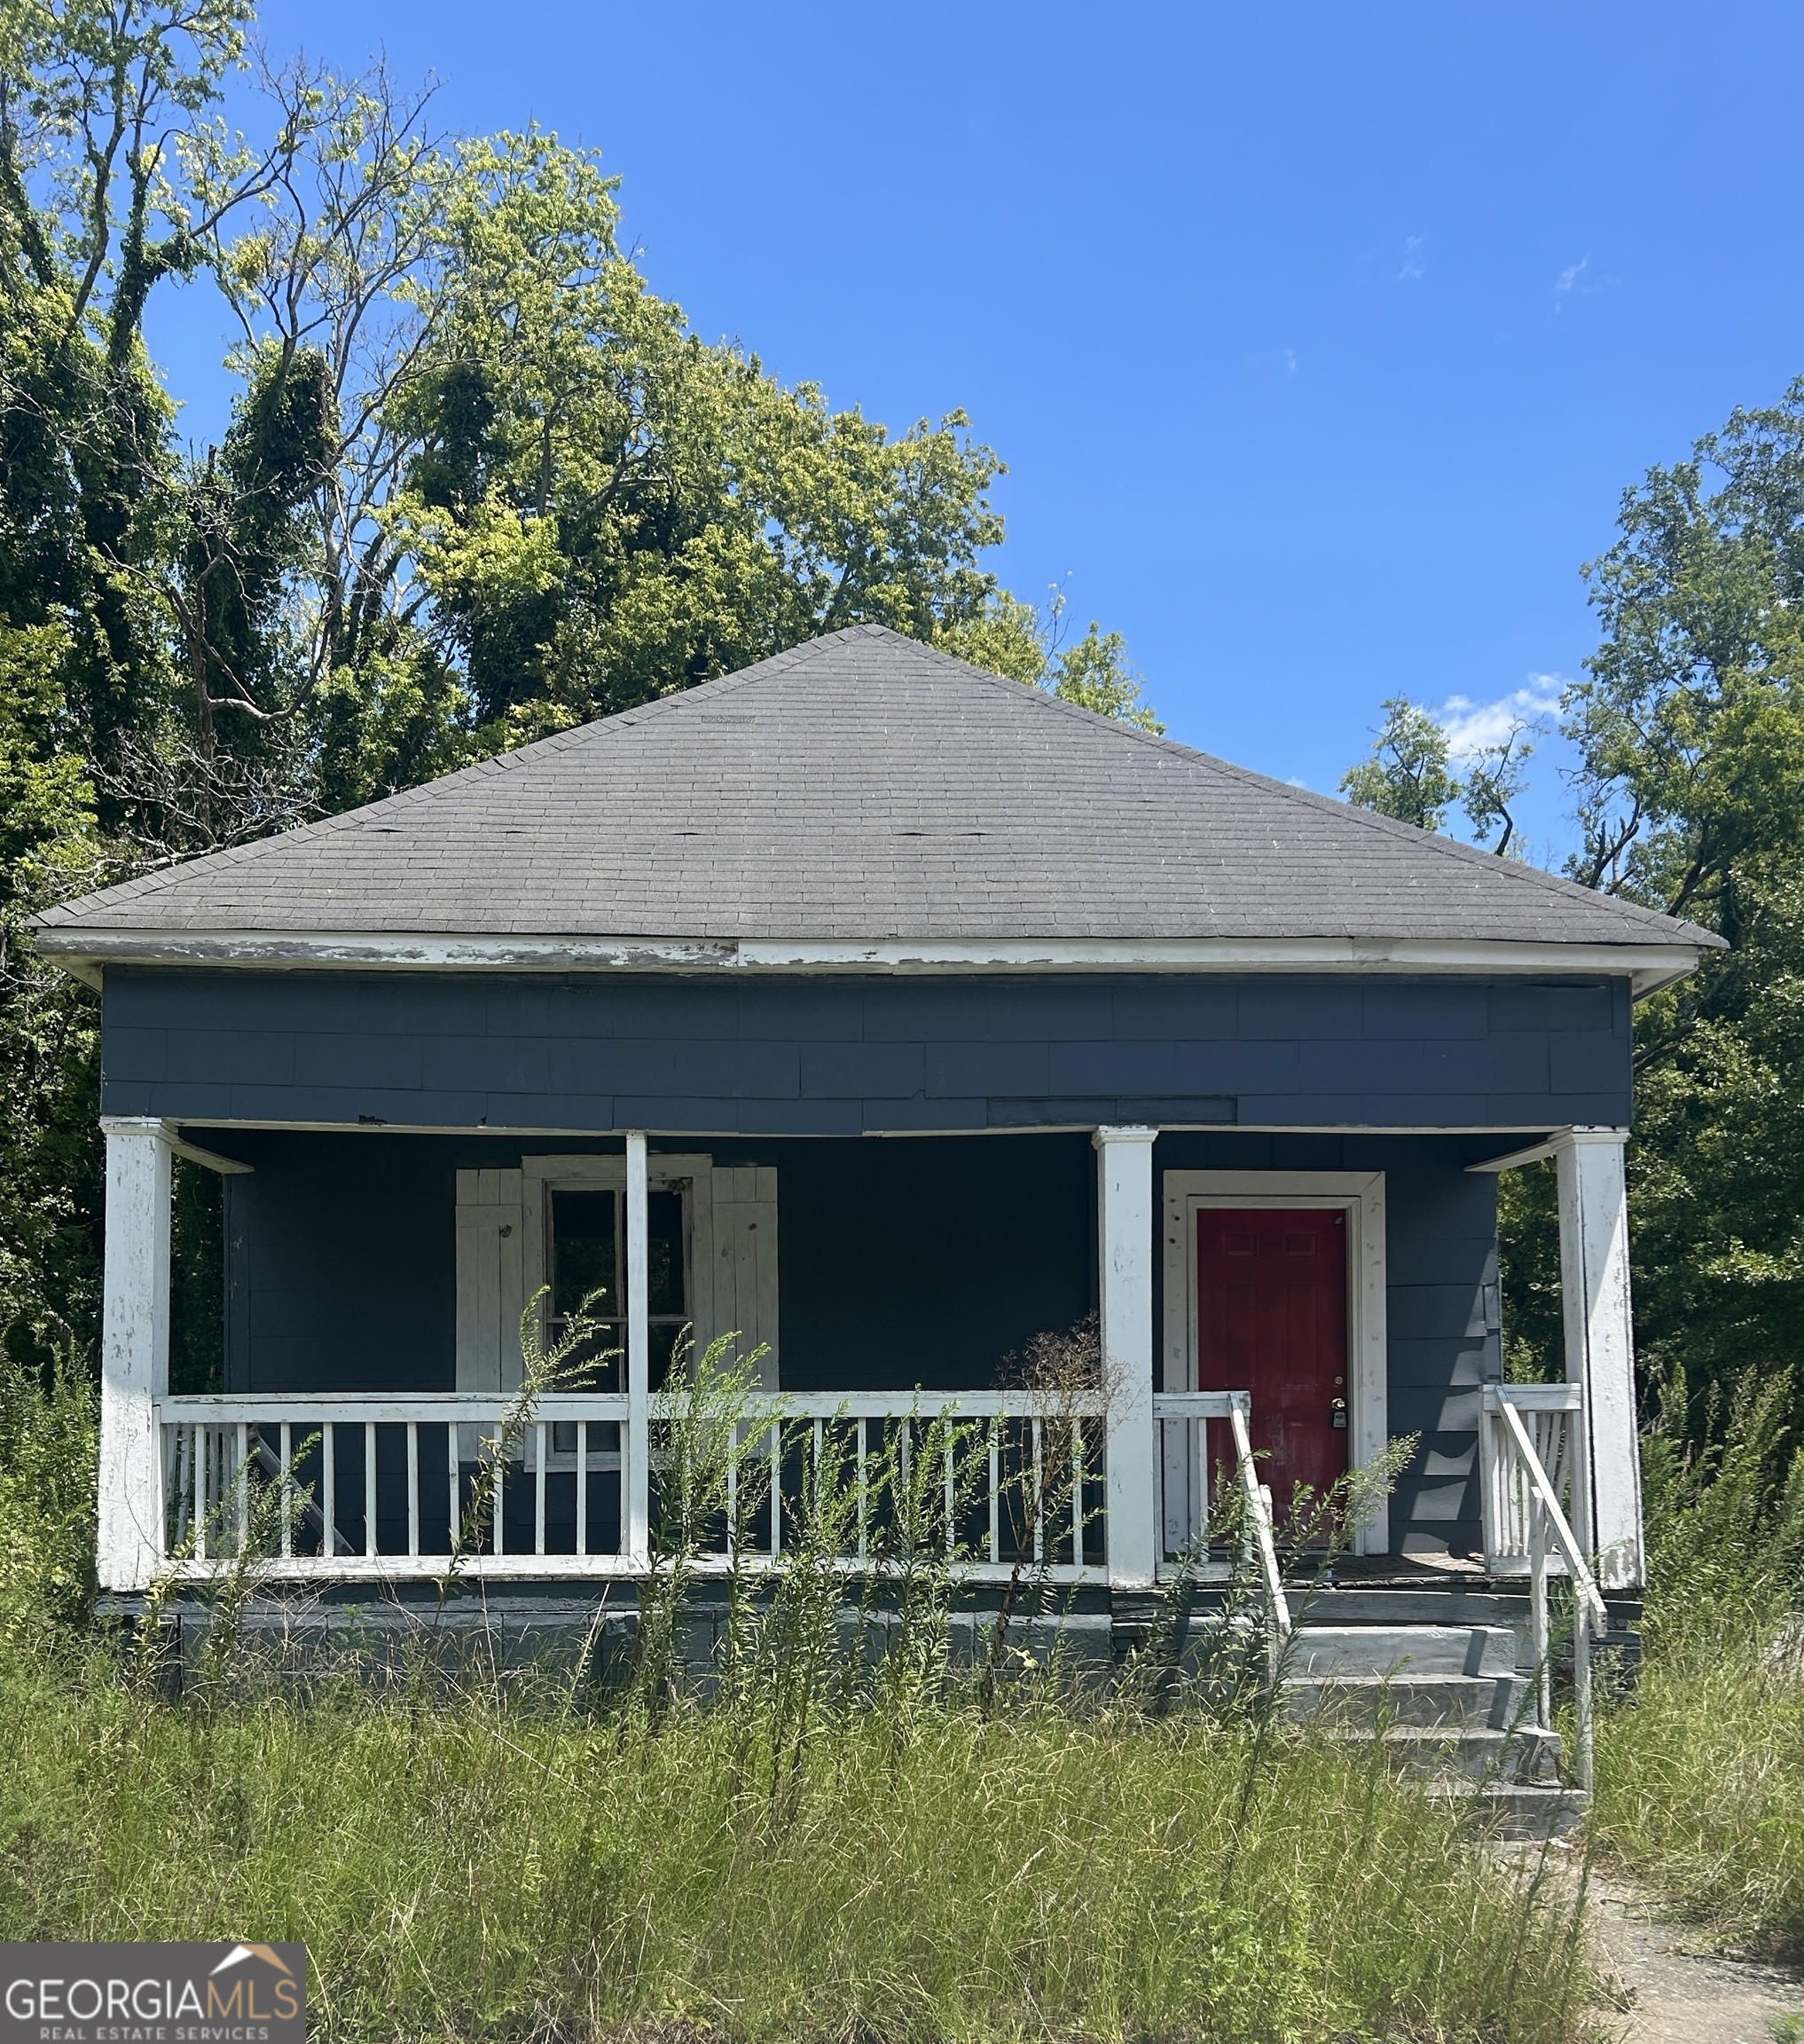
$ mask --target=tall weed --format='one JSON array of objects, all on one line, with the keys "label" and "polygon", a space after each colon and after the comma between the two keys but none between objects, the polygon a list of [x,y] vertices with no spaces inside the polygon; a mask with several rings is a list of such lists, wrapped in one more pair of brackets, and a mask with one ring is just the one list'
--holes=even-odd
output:
[{"label": "tall weed", "polygon": [[[1572,1899],[1498,1867],[1461,1835],[1455,1815],[1353,1749],[1205,1707],[1193,1681],[1168,1683],[1156,1713],[1132,1680],[1117,1695],[983,1674],[951,1664],[949,1614],[969,1550],[960,1531],[990,1449],[985,1432],[937,1415],[895,1425],[859,1466],[842,1427],[783,1419],[770,1491],[744,1473],[749,1375],[715,1356],[671,1403],[655,1455],[660,1570],[627,1692],[472,1665],[457,1679],[385,1687],[349,1676],[258,1680],[254,1652],[223,1628],[219,1678],[177,1700],[76,1633],[90,1581],[92,1407],[75,1380],[10,1388],[0,1444],[6,1609],[37,1614],[0,1663],[0,1939],[296,1937],[310,1946],[317,2029],[335,2040],[619,2039],[952,2040],[1437,2039],[1443,2044],[1573,2044],[1588,1992]],[[682,1616],[711,1573],[736,1605],[712,1685],[685,1679]],[[749,1567],[751,1523],[775,1505],[786,1515],[783,1565]],[[848,1608],[847,1553],[862,1543],[869,1561]]]},{"label": "tall weed", "polygon": [[98,1404],[91,1384],[67,1351],[55,1356],[46,1373],[14,1357],[0,1341],[0,1652],[14,1652],[78,1631],[87,1625],[93,1608]]},{"label": "tall weed", "polygon": [[1752,1372],[1706,1412],[1702,1442],[1682,1432],[1686,1387],[1676,1379],[1664,1386],[1659,1422],[1643,1442],[1650,1562],[1643,1665],[1637,1687],[1605,1713],[1599,1726],[1596,1820],[1602,1840],[1629,1866],[1664,1888],[1682,1911],[1752,1946],[1804,1953],[1804,1457],[1786,1431],[1792,1387],[1783,1373],[1762,1380]]},{"label": "tall weed", "polygon": [[1324,1741],[1270,1748],[1248,1778],[1248,1735],[1201,1718],[1041,1712],[1004,1719],[958,1706],[922,1715],[899,1748],[877,1717],[847,1715],[804,1743],[778,1821],[763,1789],[747,1790],[729,1718],[685,1699],[624,1748],[609,1718],[523,1703],[499,1687],[420,1710],[346,1686],[317,1690],[305,1707],[276,1694],[200,1718],[113,1685],[80,1689],[17,1664],[0,1672],[0,1936],[15,1938],[294,1937],[310,1946],[318,2031],[329,2039],[600,2039],[652,2032],[742,2040],[946,2040],[1429,2038],[1489,2044],[1564,2044],[1579,2032],[1585,1985],[1570,1901],[1497,1867],[1467,1844],[1447,1810]]}]

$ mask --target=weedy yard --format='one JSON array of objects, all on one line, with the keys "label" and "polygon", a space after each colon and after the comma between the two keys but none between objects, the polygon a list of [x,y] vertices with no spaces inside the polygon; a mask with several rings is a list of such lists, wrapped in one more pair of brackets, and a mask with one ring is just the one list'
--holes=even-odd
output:
[{"label": "weedy yard", "polygon": [[1447,1813],[1357,1756],[1308,1743],[1278,1747],[1183,1716],[1165,1721],[1046,1708],[988,1720],[956,1702],[899,1721],[868,1713],[825,1721],[773,1796],[767,1729],[725,1713],[679,1709],[655,1728],[495,1692],[380,1702],[352,1691],[184,1709],[147,1702],[104,1669],[76,1678],[14,1670],[4,1683],[2,1922],[12,1938],[273,1937],[308,1942],[318,2033],[341,2038],[585,2037],[686,2026],[735,2038],[1567,2039],[1586,1998],[1569,1899],[1495,1869],[1458,1837]]},{"label": "weedy yard", "polygon": [[[50,1480],[87,1438],[86,1390],[12,1380],[6,1389],[0,1501],[6,1650],[0,1678],[0,1938],[43,1939],[272,1937],[308,1943],[316,2034],[333,2039],[1176,2039],[1564,2044],[1591,2033],[1594,1993],[1573,1884],[1502,1864],[1463,1834],[1447,1805],[1391,1777],[1375,1748],[1300,1735],[1180,1687],[1129,1681],[1106,1699],[1028,1673],[987,1691],[928,1651],[933,1602],[902,1648],[855,1680],[794,1679],[807,1613],[765,1609],[742,1676],[704,1702],[641,1676],[608,1692],[574,1678],[396,1666],[380,1683],[343,1673],[282,1683],[227,1641],[176,1692],[153,1657],[83,1627],[86,1489]],[[1760,1647],[1714,1664],[1696,1630],[1657,1628],[1642,1701],[1611,1716],[1603,1736],[1602,1835],[1635,1864],[1675,1879],[1696,1905],[1777,1939],[1796,1926],[1799,1894],[1797,1706],[1761,1676]],[[1674,1474],[1664,1510],[1722,1521],[1729,1550],[1772,1518],[1734,1464]],[[1748,1750],[1790,1726],[1795,1743],[1737,1776]],[[1704,1834],[1698,1813],[1734,1780]]]},{"label": "weedy yard", "polygon": [[[655,1592],[630,1678],[611,1691],[544,1671],[529,1681],[467,1664],[454,1681],[425,1653],[373,1682],[349,1672],[284,1683],[220,1628],[176,1694],[156,1655],[86,1629],[86,1486],[54,1474],[90,1464],[88,1393],[71,1377],[46,1390],[15,1375],[4,1399],[5,1671],[0,1674],[0,1937],[29,1939],[269,1936],[308,1943],[318,2032],[332,2038],[595,2038],[681,2031],[733,2039],[1445,2039],[1555,2044],[1577,2034],[1588,1988],[1569,1893],[1497,1867],[1463,1836],[1447,1807],[1391,1779],[1375,1749],[1283,1735],[1255,1713],[1152,1680],[1102,1697],[1016,1659],[1004,1681],[947,1668],[943,1573],[904,1579],[902,1620],[878,1656],[837,1649],[841,1584],[799,1561],[747,1621],[729,1678],[704,1702],[656,1665],[686,1584],[673,1568]],[[709,1462],[700,1434],[685,1443],[689,1467]]]},{"label": "weedy yard", "polygon": [[1675,1909],[1740,1946],[1794,1959],[1804,1958],[1804,1459],[1782,1425],[1791,1388],[1782,1377],[1758,1387],[1751,1379],[1713,1421],[1707,1448],[1682,1452],[1675,1428],[1659,1428],[1644,1443],[1651,1578],[1643,1675],[1632,1701],[1600,1721],[1596,1826],[1602,1845],[1667,1895]]}]

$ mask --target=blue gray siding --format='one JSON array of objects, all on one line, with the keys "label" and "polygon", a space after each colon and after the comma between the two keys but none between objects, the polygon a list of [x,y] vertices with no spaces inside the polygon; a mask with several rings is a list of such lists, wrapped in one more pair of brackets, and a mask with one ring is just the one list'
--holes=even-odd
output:
[{"label": "blue gray siding", "polygon": [[103,1097],[106,1111],[184,1120],[607,1131],[638,1126],[667,1132],[764,1136],[1078,1126],[1112,1120],[1306,1127],[1514,1128],[1627,1121],[1630,1078],[1628,982],[1108,976],[1036,979],[920,978],[772,979],[235,972],[109,967],[106,976]]},{"label": "blue gray siding", "polygon": [[[782,1380],[790,1389],[950,1388],[994,1383],[1008,1357],[1038,1333],[1068,1328],[1094,1307],[1096,1268],[1091,1144],[1083,1136],[1038,1135],[976,1143],[929,1138],[892,1143],[714,1144],[715,1162],[777,1165]],[[204,1140],[255,1165],[254,1174],[227,1178],[227,1386],[236,1390],[454,1389],[454,1208],[456,1169],[517,1165],[522,1145],[496,1139],[206,1129]]]},{"label": "blue gray siding", "polygon": [[[772,1163],[779,1171],[782,1380],[797,1391],[987,1385],[1035,1333],[1068,1327],[1094,1307],[1096,1262],[1093,1152],[1086,1136],[1052,1134],[959,1140],[713,1142],[717,1163]],[[449,1390],[454,1387],[454,1173],[461,1167],[513,1165],[537,1145],[498,1138],[196,1129],[200,1139],[255,1164],[255,1175],[228,1179],[228,1384],[236,1390]],[[1405,1550],[1472,1549],[1480,1542],[1474,1467],[1478,1385],[1499,1367],[1495,1335],[1484,1326],[1484,1286],[1495,1279],[1494,1179],[1463,1170],[1497,1144],[1475,1137],[1295,1136],[1227,1132],[1166,1135],[1156,1146],[1155,1169],[1384,1170],[1387,1183],[1391,1430],[1421,1438],[1393,1504],[1393,1544]],[[557,1149],[618,1147],[560,1138]]]}]

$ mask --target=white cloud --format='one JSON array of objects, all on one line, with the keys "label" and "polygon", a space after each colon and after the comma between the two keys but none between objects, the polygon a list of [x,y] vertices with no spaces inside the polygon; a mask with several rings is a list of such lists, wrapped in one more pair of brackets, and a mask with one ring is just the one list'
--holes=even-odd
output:
[{"label": "white cloud", "polygon": [[1425,244],[1425,237],[1418,235],[1406,237],[1404,263],[1397,274],[1398,281],[1416,280],[1424,276],[1426,271],[1425,257],[1423,253]]},{"label": "white cloud", "polygon": [[1448,697],[1435,717],[1447,739],[1450,758],[1463,760],[1484,748],[1504,743],[1514,727],[1550,715],[1557,707],[1565,679],[1556,674],[1532,674],[1524,687],[1486,704],[1458,695]]},{"label": "white cloud", "polygon": [[1554,309],[1557,315],[1570,297],[1596,295],[1620,285],[1621,279],[1614,274],[1591,274],[1591,258],[1588,256],[1579,262],[1569,265],[1560,272],[1553,289]]},{"label": "white cloud", "polygon": [[1294,378],[1298,371],[1298,359],[1294,350],[1285,348],[1279,350],[1279,359],[1284,368],[1287,377]]},{"label": "white cloud", "polygon": [[1555,308],[1557,311],[1562,309],[1565,301],[1579,286],[1580,280],[1590,266],[1590,259],[1588,256],[1577,263],[1567,266],[1560,274],[1554,287]]}]

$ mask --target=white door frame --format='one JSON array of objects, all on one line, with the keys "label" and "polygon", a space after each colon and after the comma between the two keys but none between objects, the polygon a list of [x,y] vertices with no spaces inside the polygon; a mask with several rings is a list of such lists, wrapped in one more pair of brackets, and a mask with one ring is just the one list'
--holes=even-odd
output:
[{"label": "white door frame", "polygon": [[[1356,1469],[1380,1459],[1388,1444],[1388,1375],[1384,1175],[1383,1172],[1174,1170],[1164,1172],[1164,1230],[1163,1388],[1193,1390],[1197,1380],[1196,1215],[1204,1207],[1339,1208],[1347,1214],[1349,1411],[1349,1464]],[[1379,1499],[1355,1536],[1354,1551],[1363,1555],[1389,1553],[1388,1499]]]}]

